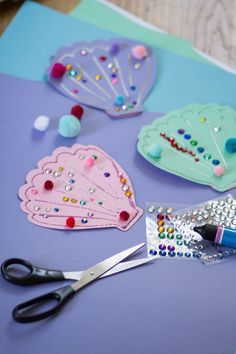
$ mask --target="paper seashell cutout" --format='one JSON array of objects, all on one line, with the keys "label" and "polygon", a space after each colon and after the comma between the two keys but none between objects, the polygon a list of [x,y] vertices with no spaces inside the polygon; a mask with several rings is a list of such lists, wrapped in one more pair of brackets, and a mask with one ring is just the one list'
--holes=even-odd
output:
[{"label": "paper seashell cutout", "polygon": [[[164,170],[197,183],[208,185],[219,191],[226,191],[236,186],[236,153],[230,153],[226,150],[225,145],[229,138],[235,138],[236,132],[236,111],[230,107],[213,104],[199,105],[201,104],[192,104],[182,109],[167,113],[164,117],[156,119],[151,125],[143,127],[139,134],[137,147],[140,154],[146,159],[154,165]],[[155,144],[162,149],[161,156],[155,157],[150,154],[151,148]]]},{"label": "paper seashell cutout", "polygon": [[83,229],[115,227],[123,231],[127,230],[139,219],[142,214],[142,210],[136,206],[133,188],[130,180],[126,173],[111,157],[95,146],[74,145],[70,148],[64,147],[57,148],[52,155],[41,160],[38,164],[38,169],[33,170],[27,175],[26,179],[27,183],[22,186],[19,190],[19,196],[22,200],[21,209],[28,214],[28,219],[33,223],[45,227],[57,229]]},{"label": "paper seashell cutout", "polygon": [[[151,48],[144,46],[147,56],[142,59],[135,58],[132,53],[132,48],[141,43],[123,38],[122,39],[99,40],[90,42],[78,42],[70,46],[61,48],[52,59],[48,71],[48,79],[54,88],[75,101],[98,109],[105,110],[108,115],[116,117],[124,117],[138,114],[143,112],[142,103],[150,91],[155,81],[156,67],[156,60]],[[58,63],[66,68],[66,72],[60,76],[56,76]],[[122,104],[117,103],[117,97],[123,97]]]}]

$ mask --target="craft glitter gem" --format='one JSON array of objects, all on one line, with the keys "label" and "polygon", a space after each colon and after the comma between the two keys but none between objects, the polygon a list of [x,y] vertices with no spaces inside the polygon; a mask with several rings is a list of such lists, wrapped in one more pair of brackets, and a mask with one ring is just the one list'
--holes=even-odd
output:
[{"label": "craft glitter gem", "polygon": [[103,77],[100,75],[96,75],[95,78],[96,81],[98,81]]},{"label": "craft glitter gem", "polygon": [[185,132],[185,130],[183,129],[179,129],[178,132],[178,134],[183,135]]},{"label": "craft glitter gem", "polygon": [[106,177],[110,177],[110,173],[109,172],[105,172],[104,175]]},{"label": "craft glitter gem", "polygon": [[82,55],[83,56],[87,55],[87,50],[83,49],[80,51],[81,56]]},{"label": "craft glitter gem", "polygon": [[155,211],[155,207],[153,206],[150,206],[150,208],[149,206],[147,210],[149,213],[153,213]]}]

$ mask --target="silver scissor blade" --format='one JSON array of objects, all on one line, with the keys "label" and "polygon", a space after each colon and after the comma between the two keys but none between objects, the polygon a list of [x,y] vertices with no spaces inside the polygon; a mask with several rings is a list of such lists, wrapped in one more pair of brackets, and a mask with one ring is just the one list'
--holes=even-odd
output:
[{"label": "silver scissor blade", "polygon": [[77,291],[91,282],[95,280],[112,268],[114,267],[123,260],[134,253],[145,245],[145,243],[141,243],[141,244],[134,246],[115,255],[106,259],[103,261],[84,271],[82,276],[80,280],[71,285],[74,291]]},{"label": "silver scissor blade", "polygon": [[[126,261],[119,263],[111,269],[99,277],[99,278],[103,278],[112,275],[134,268],[139,266],[153,261],[161,258],[158,256],[156,257],[148,257],[130,261]],[[81,279],[82,275],[83,275],[84,271],[73,271],[71,272],[63,272],[64,278],[66,279],[77,280]]]},{"label": "silver scissor blade", "polygon": [[150,257],[134,260],[130,261],[126,261],[118,264],[114,267],[108,271],[99,278],[101,278],[116,274],[120,272],[122,272],[139,266],[153,261],[157,259],[158,258],[160,259],[159,255],[158,257]]}]

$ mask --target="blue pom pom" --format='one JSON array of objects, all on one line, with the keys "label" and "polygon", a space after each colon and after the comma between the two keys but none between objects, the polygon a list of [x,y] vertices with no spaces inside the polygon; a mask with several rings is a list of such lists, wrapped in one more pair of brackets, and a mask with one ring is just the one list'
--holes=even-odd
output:
[{"label": "blue pom pom", "polygon": [[227,140],[225,144],[225,150],[230,153],[231,153],[231,154],[236,152],[236,138],[231,138]]},{"label": "blue pom pom", "polygon": [[75,137],[79,135],[81,129],[81,125],[79,120],[72,115],[66,115],[62,117],[61,116],[59,123],[58,131],[61,136],[66,137]]},{"label": "blue pom pom", "polygon": [[118,106],[122,106],[124,103],[124,97],[122,96],[117,96],[116,99],[115,104]]},{"label": "blue pom pom", "polygon": [[160,145],[156,143],[155,143],[151,145],[148,150],[148,155],[153,158],[159,158],[161,155],[162,149]]},{"label": "blue pom pom", "polygon": [[117,43],[113,43],[110,49],[110,53],[111,55],[115,55],[119,53],[118,52],[120,51],[120,45]]}]

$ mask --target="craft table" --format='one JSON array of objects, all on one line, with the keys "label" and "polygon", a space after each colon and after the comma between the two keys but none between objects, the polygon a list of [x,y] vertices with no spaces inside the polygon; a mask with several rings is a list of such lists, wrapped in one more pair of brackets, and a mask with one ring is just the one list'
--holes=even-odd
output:
[{"label": "craft table", "polygon": [[[190,40],[195,48],[226,64],[230,67],[236,69],[236,62],[235,58],[236,46],[235,39],[236,33],[235,4],[235,0],[203,0],[193,1],[173,0],[169,1],[157,0],[109,0],[110,5],[116,5],[125,10],[173,35]],[[6,28],[12,17],[18,9],[22,1],[6,3],[0,4],[0,34]],[[58,1],[52,0],[36,0],[40,3],[66,13],[71,11],[81,1],[77,0]]]}]

